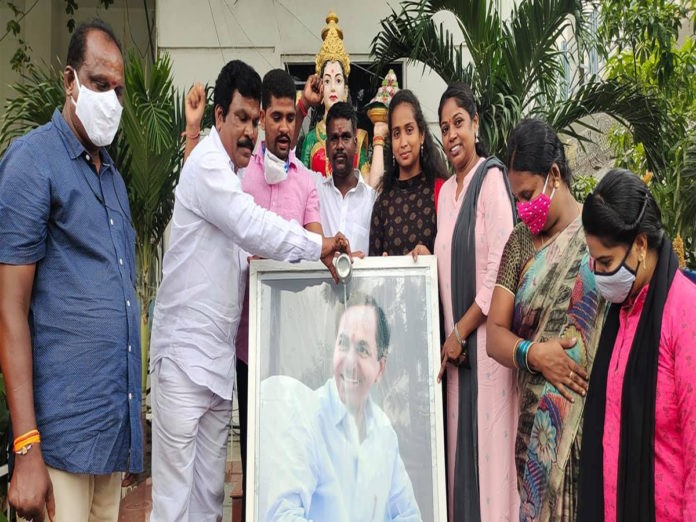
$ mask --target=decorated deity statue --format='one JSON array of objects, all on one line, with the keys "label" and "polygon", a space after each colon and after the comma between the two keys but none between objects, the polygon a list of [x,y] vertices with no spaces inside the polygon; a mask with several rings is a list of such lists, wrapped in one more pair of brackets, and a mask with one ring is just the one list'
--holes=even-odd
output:
[{"label": "decorated deity statue", "polygon": [[372,123],[376,125],[380,122],[387,123],[388,117],[388,110],[391,100],[399,89],[397,77],[393,69],[390,69],[384,79],[376,94],[365,107],[368,116]]},{"label": "decorated deity statue", "polygon": [[[326,24],[321,33],[323,43],[316,57],[316,77],[310,77],[308,84],[312,81],[318,82],[314,93],[322,92],[323,114],[320,120],[310,128],[301,145],[299,156],[302,162],[309,168],[326,176],[332,175],[326,152],[326,115],[330,107],[338,101],[348,101],[348,89],[347,80],[350,73],[350,58],[343,46],[343,32],[338,23],[338,16],[331,11],[326,18]],[[374,176],[370,173],[368,132],[359,128],[357,134],[358,143],[354,164],[368,181]],[[377,161],[374,170],[383,170],[383,151],[382,147],[387,131],[386,125],[374,128],[376,137],[373,141],[374,150],[373,156]],[[306,104],[312,103],[303,95],[298,106],[301,117],[305,117],[309,108]],[[382,172],[375,174],[375,179],[380,179]]]}]

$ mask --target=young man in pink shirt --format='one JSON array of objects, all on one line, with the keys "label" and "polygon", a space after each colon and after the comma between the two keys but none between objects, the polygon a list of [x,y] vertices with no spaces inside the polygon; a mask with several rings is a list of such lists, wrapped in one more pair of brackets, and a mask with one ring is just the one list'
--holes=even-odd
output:
[{"label": "young man in pink shirt", "polygon": [[[309,231],[322,234],[319,209],[319,198],[310,172],[295,155],[292,148],[295,124],[301,122],[296,116],[295,98],[296,90],[291,76],[283,69],[273,69],[264,76],[262,84],[262,104],[260,125],[264,131],[265,139],[253,155],[242,177],[242,189],[254,198],[256,204],[270,210],[289,221],[295,221]],[[246,474],[248,362],[249,305],[248,286],[243,303],[242,314],[236,338],[237,397],[239,406],[241,457],[243,469]],[[246,258],[240,261],[241,266],[249,267]]]}]

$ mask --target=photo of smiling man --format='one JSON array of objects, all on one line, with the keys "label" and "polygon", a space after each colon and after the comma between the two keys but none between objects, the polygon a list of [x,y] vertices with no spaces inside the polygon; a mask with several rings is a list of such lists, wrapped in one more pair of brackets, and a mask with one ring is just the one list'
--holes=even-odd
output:
[{"label": "photo of smiling man", "polygon": [[385,312],[372,296],[354,292],[345,303],[338,302],[338,329],[334,339],[331,359],[332,373],[322,386],[313,389],[293,377],[282,375],[271,376],[261,382],[260,393],[261,404],[259,446],[264,452],[259,461],[257,520],[330,520],[339,522],[358,521],[421,521],[422,517],[414,495],[412,484],[399,452],[398,438],[389,418],[371,397],[371,390],[381,381],[386,369],[390,343],[390,330]]}]

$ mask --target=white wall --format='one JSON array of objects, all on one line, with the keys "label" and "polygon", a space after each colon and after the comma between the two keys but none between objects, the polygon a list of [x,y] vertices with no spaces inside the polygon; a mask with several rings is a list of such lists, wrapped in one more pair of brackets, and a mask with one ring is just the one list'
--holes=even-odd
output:
[{"label": "white wall", "polygon": [[[21,37],[25,39],[32,49],[30,53],[33,63],[40,65],[44,63],[64,67],[70,35],[67,28],[68,16],[65,12],[65,4],[63,0],[39,0],[20,24],[22,28]],[[133,49],[142,53],[147,52],[147,24],[142,0],[116,0],[108,9],[104,9],[97,0],[79,0],[78,9],[73,17],[77,23],[97,17],[109,23],[125,49]],[[0,111],[1,115],[7,97],[14,97],[15,93],[8,85],[19,80],[19,75],[12,70],[9,61],[17,48],[17,41],[9,35],[0,44]],[[14,17],[5,2],[0,2],[0,37],[4,32],[7,21]],[[34,0],[12,0],[20,10],[33,6]],[[150,18],[154,15],[155,0],[149,0]]]},{"label": "white wall", "polygon": [[[316,0],[214,0],[195,2],[184,0],[160,0],[157,4],[157,39],[159,50],[169,53],[172,57],[176,86],[185,90],[196,80],[212,84],[222,66],[231,59],[242,59],[251,65],[262,75],[272,68],[281,67],[287,62],[312,62],[322,43],[320,34],[329,10],[336,10],[344,36],[344,44],[353,61],[368,61],[371,42],[379,30],[379,21],[390,13],[389,3],[379,0],[353,0],[340,3]],[[421,65],[408,65],[404,72],[404,87],[414,90],[423,105],[426,118],[432,123],[437,121],[436,108],[446,84],[436,75],[427,73],[423,77]]]},{"label": "white wall", "polygon": [[[325,19],[334,4],[324,1],[290,0],[211,0],[204,2],[190,2],[186,0],[161,0],[157,5],[158,44],[160,51],[168,52],[173,58],[176,81],[179,86],[190,85],[195,79],[213,81],[222,66],[231,59],[242,59],[254,67],[262,75],[272,68],[280,67],[287,61],[312,61],[322,42],[320,33],[325,24]],[[343,9],[338,9],[339,23],[344,32],[344,43],[353,60],[365,59],[369,52],[369,44],[378,27],[378,20],[389,12],[385,3],[357,0],[344,3]]]}]

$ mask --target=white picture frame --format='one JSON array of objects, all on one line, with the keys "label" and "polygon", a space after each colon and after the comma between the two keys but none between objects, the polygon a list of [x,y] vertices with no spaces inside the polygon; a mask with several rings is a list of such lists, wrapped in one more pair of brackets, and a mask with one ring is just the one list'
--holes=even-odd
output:
[{"label": "white picture frame", "polygon": [[[348,283],[334,283],[323,263],[294,264],[263,260],[250,263],[248,454],[246,485],[248,521],[278,520],[283,518],[355,522],[365,520],[419,520],[437,522],[447,520],[442,392],[436,378],[440,365],[440,343],[436,259],[432,256],[420,256],[416,263],[410,256],[355,258]],[[388,330],[388,351],[370,346],[382,343]],[[382,322],[375,306],[383,310]],[[361,335],[375,342],[360,341]],[[419,513],[414,515],[413,500]]]}]

